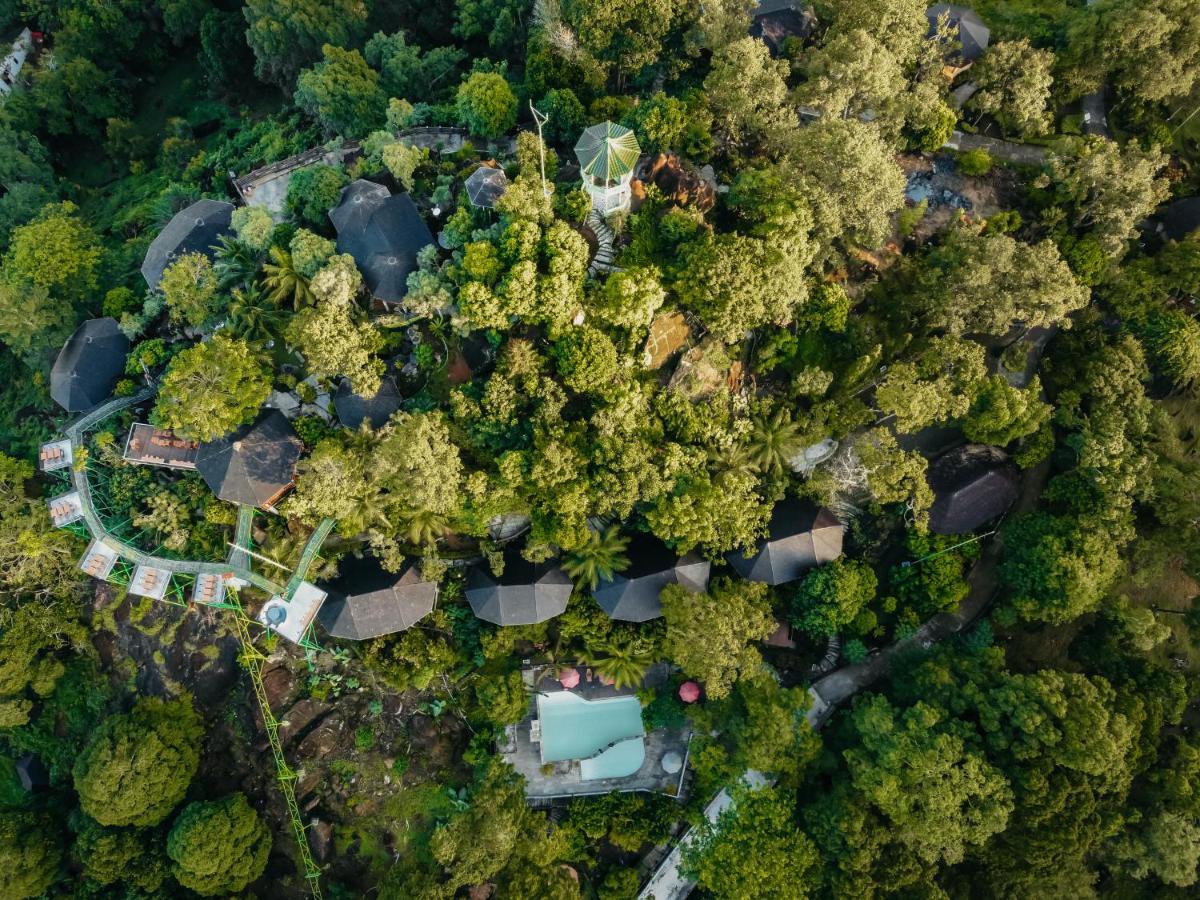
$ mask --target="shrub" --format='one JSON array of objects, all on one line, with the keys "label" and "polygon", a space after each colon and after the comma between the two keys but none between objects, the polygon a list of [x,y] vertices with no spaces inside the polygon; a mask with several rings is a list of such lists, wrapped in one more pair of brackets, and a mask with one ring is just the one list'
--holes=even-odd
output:
[{"label": "shrub", "polygon": [[981,148],[961,153],[958,157],[958,168],[961,174],[969,176],[982,176],[990,173],[994,165],[994,161],[989,153]]}]

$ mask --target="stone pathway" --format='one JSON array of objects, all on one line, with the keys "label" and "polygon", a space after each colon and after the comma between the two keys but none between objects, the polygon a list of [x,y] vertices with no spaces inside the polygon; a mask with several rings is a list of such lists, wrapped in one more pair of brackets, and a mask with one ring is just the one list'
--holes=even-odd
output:
[{"label": "stone pathway", "polygon": [[602,273],[606,274],[617,269],[612,263],[614,256],[614,244],[615,234],[604,219],[594,208],[589,213],[585,221],[586,225],[592,230],[598,240],[598,248],[589,265],[588,271],[589,275],[595,276]]},{"label": "stone pathway", "polygon": [[977,149],[985,150],[994,158],[1008,162],[1026,165],[1041,165],[1045,160],[1048,152],[1047,148],[1039,145],[1023,144],[977,135],[969,134],[956,130],[949,141],[944,144],[943,148],[964,152]]}]

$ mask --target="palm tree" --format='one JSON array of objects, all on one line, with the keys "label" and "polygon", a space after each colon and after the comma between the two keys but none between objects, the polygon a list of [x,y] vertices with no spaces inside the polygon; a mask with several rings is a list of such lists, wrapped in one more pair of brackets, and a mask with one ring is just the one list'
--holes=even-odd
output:
[{"label": "palm tree", "polygon": [[613,525],[601,532],[589,528],[587,543],[565,555],[562,567],[576,582],[579,586],[594,590],[602,579],[611,579],[612,575],[628,567],[629,561],[624,552],[630,539],[620,534],[619,526]]},{"label": "palm tree", "polygon": [[801,448],[803,436],[799,423],[793,421],[789,412],[780,406],[772,415],[755,418],[747,446],[751,461],[761,473],[777,473],[785,471],[789,466],[791,460]]},{"label": "palm tree", "polygon": [[593,648],[589,648],[583,657],[585,662],[594,668],[601,677],[611,680],[616,688],[621,688],[640,684],[654,659],[654,654],[630,637],[618,633],[614,633]]},{"label": "palm tree", "polygon": [[272,247],[269,254],[271,261],[263,265],[263,281],[269,292],[271,298],[277,305],[289,301],[297,311],[303,305],[311,304],[314,299],[308,280],[295,269],[291,253],[279,247]]},{"label": "palm tree", "polygon": [[423,547],[434,547],[445,532],[448,526],[447,517],[441,513],[430,510],[414,510],[406,516],[402,528],[403,534],[412,544]]},{"label": "palm tree", "polygon": [[354,508],[353,517],[347,524],[351,530],[357,533],[377,527],[382,527],[386,533],[391,530],[393,524],[388,515],[388,499],[384,493],[378,490],[367,490],[358,500]]},{"label": "palm tree", "polygon": [[282,315],[279,309],[262,291],[257,285],[252,284],[244,289],[234,288],[228,310],[228,325],[239,336],[251,343],[265,343],[274,339],[282,322]]},{"label": "palm tree", "polygon": [[739,474],[755,474],[758,470],[757,465],[752,458],[750,450],[745,444],[733,444],[722,448],[709,450],[708,459],[717,472],[729,472]]},{"label": "palm tree", "polygon": [[227,236],[222,236],[215,247],[214,272],[221,290],[226,290],[236,285],[249,284],[258,269],[260,260],[258,254],[245,244]]}]

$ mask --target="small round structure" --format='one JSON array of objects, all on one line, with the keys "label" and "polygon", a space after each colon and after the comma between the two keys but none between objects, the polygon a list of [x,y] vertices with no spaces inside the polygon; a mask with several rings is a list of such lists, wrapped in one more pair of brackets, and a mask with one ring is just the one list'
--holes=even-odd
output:
[{"label": "small round structure", "polygon": [[505,192],[508,185],[507,178],[503,170],[482,164],[466,179],[465,186],[471,204],[480,208],[494,208],[495,204]]}]

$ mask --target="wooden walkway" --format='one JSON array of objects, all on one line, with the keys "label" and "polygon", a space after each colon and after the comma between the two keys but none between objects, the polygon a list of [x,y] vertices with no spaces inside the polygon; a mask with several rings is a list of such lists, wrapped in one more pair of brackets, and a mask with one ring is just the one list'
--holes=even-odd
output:
[{"label": "wooden walkway", "polygon": [[[102,542],[116,552],[120,558],[135,566],[144,565],[181,575],[211,574],[223,577],[232,576],[256,587],[271,595],[281,595],[287,600],[304,579],[308,569],[334,524],[332,519],[323,519],[309,538],[298,564],[286,586],[252,569],[247,552],[254,509],[249,507],[239,507],[233,550],[226,561],[179,560],[155,556],[131,545],[108,532],[96,511],[87,474],[87,464],[72,469],[71,482],[79,495],[85,524],[91,537]],[[157,388],[153,384],[128,397],[115,398],[96,408],[66,427],[65,432],[71,443],[76,460],[85,459],[85,435],[97,424],[120,410],[147,400],[155,394]]]}]

